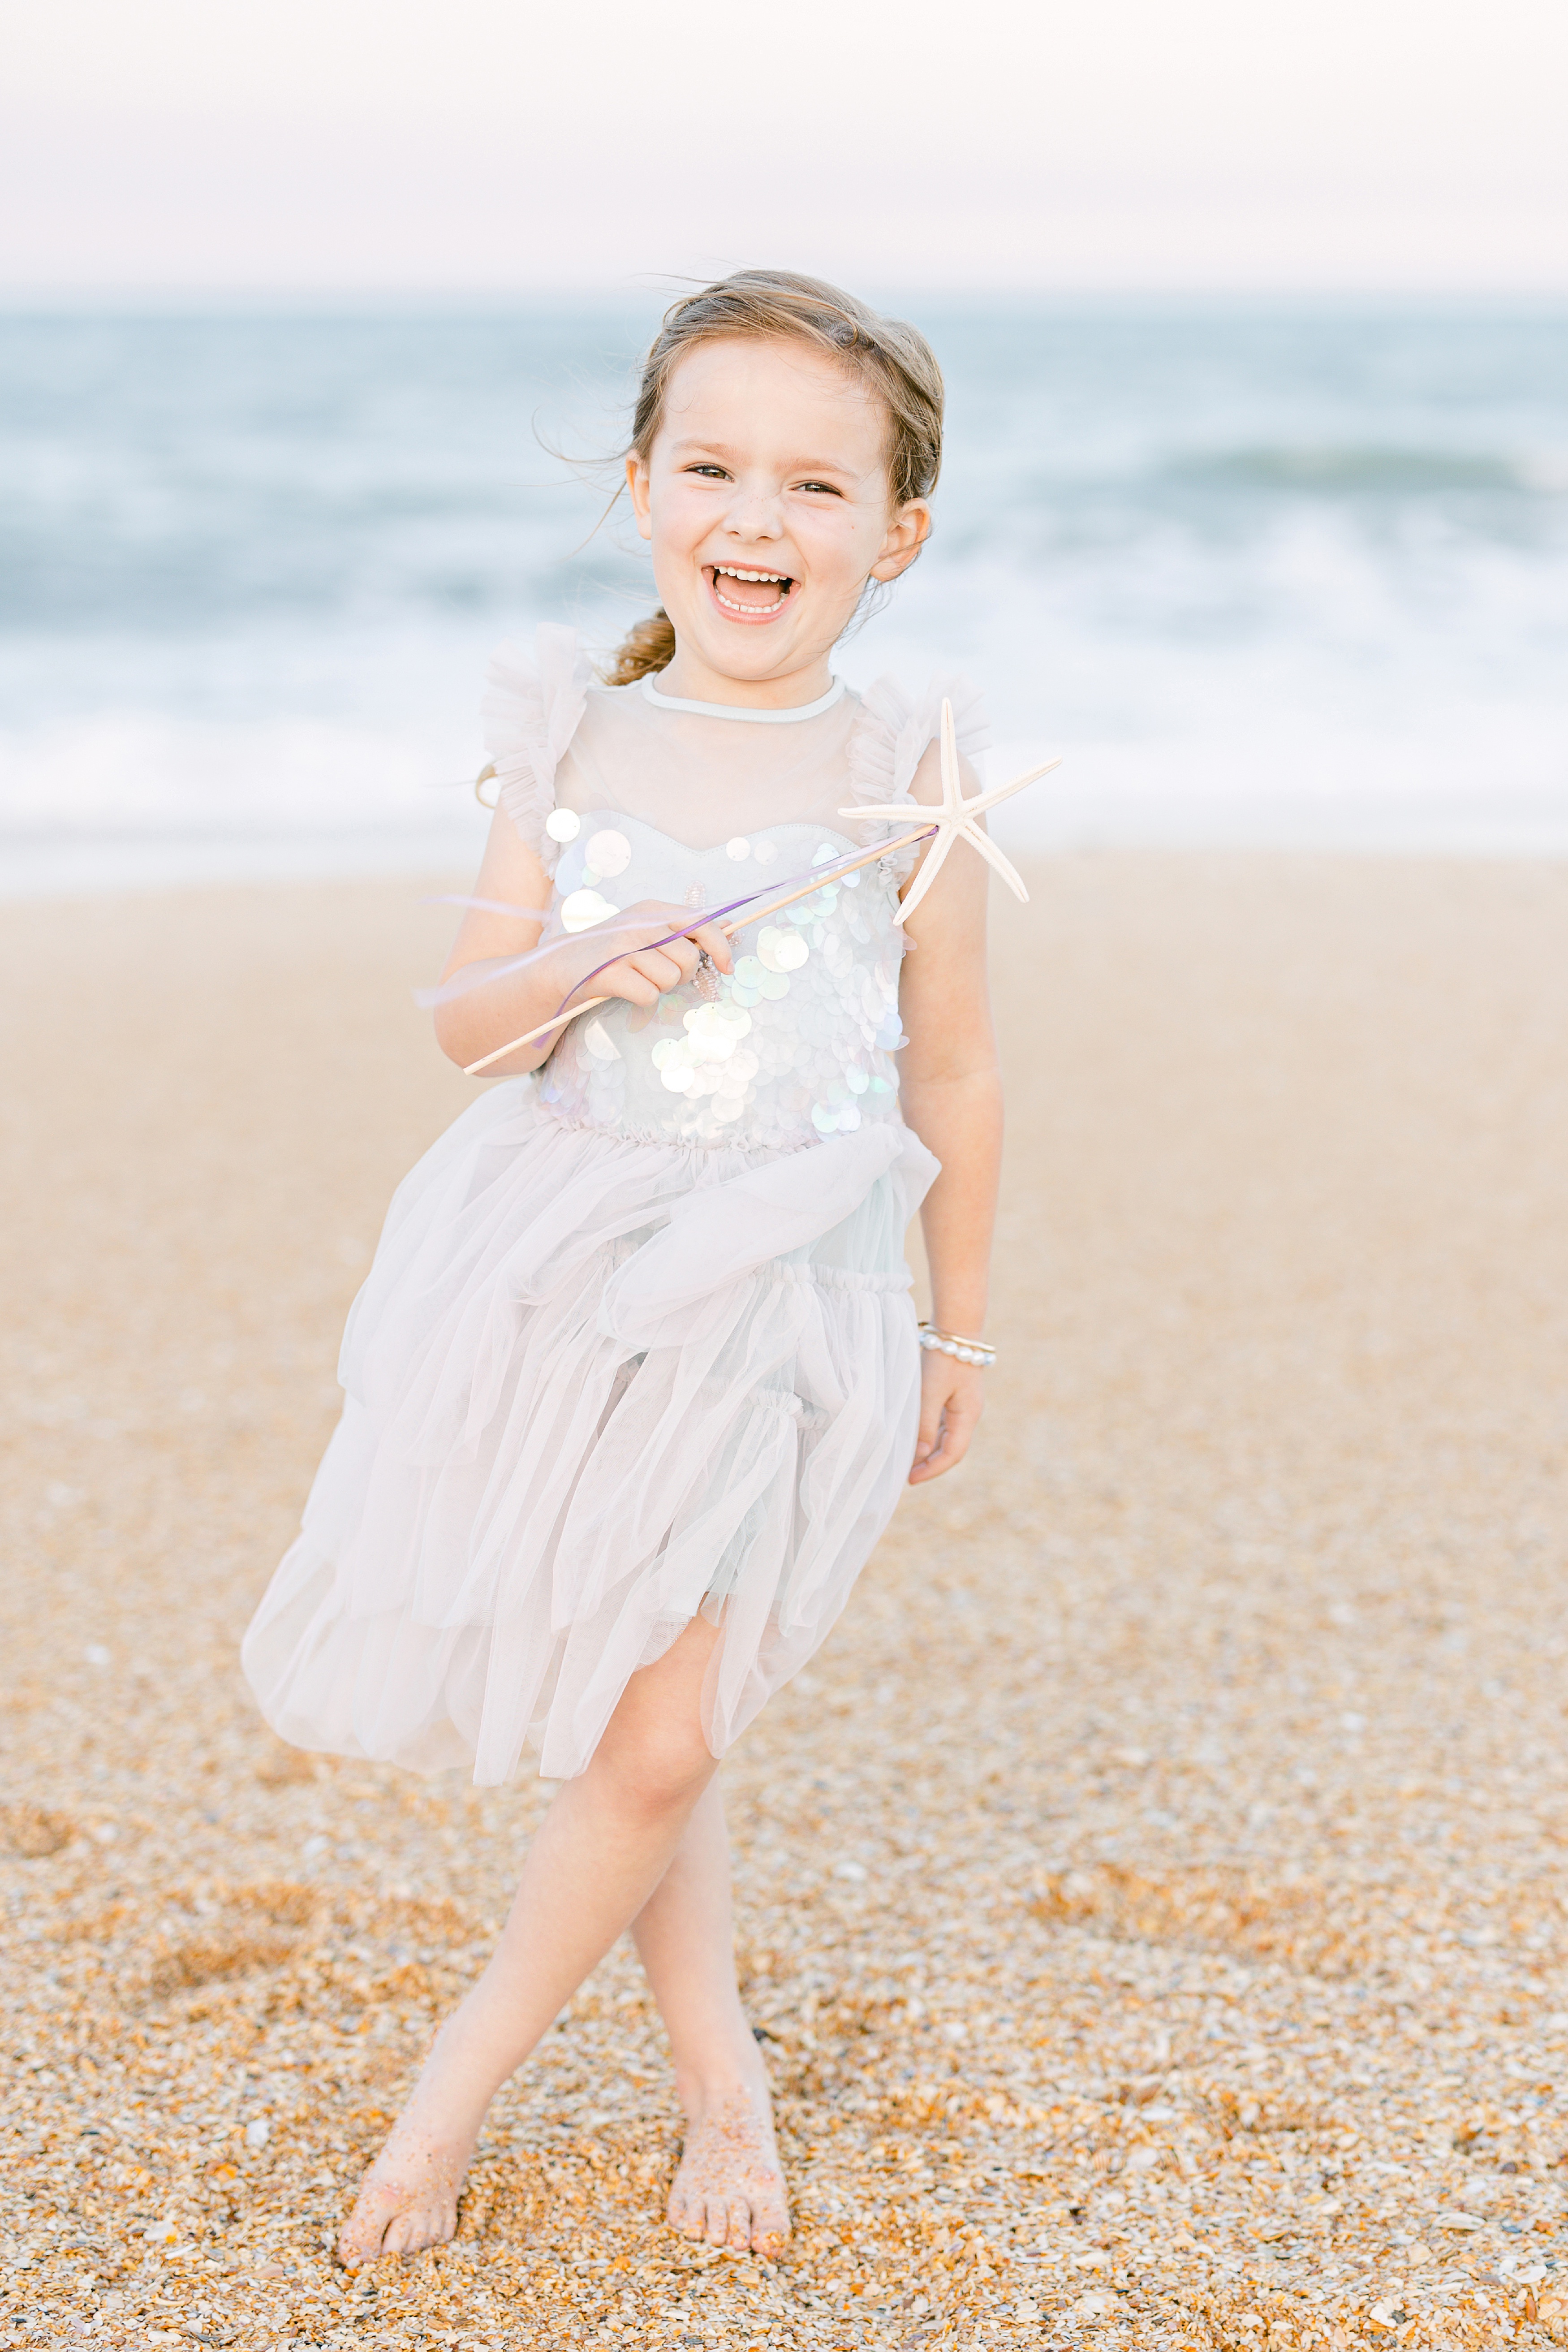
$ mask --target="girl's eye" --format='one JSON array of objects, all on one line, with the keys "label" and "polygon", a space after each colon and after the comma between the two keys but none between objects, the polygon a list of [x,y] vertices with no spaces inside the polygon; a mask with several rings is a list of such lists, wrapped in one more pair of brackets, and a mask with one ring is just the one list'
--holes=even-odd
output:
[{"label": "girl's eye", "polygon": [[841,495],[835,486],[819,481],[805,481],[796,486],[800,490],[819,492],[826,496],[838,497]]},{"label": "girl's eye", "polygon": [[728,476],[726,469],[716,465],[706,463],[698,463],[686,468],[686,472],[716,479],[727,479]]}]

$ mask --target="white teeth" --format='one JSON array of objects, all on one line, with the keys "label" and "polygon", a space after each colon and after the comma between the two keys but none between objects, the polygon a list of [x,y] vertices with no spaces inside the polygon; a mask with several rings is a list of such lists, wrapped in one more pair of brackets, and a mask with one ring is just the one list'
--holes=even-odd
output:
[{"label": "white teeth", "polygon": [[[765,614],[769,616],[782,609],[792,587],[791,576],[716,564],[712,568],[715,598],[724,609],[751,618]],[[774,585],[779,592],[777,603],[771,606],[736,600],[726,596],[719,586],[719,580],[725,577],[752,583]]]},{"label": "white teeth", "polygon": [[715,585],[716,599],[725,610],[751,616],[765,613],[770,614],[782,610],[785,600],[781,597],[771,606],[744,603],[726,597]]}]

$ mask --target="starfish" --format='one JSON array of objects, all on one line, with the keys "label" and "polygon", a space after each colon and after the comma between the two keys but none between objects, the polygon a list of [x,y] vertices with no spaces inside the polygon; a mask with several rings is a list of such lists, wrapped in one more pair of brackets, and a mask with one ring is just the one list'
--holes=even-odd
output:
[{"label": "starfish", "polygon": [[884,821],[893,814],[917,815],[935,828],[936,837],[927,850],[910,891],[902,903],[894,920],[904,923],[935,881],[953,844],[960,838],[967,840],[997,870],[1019,899],[1027,902],[1028,891],[1015,868],[976,821],[986,812],[1061,763],[1058,754],[1008,782],[964,799],[951,701],[944,698],[941,714],[940,755],[943,798],[939,806],[906,800],[839,810],[841,816]]}]

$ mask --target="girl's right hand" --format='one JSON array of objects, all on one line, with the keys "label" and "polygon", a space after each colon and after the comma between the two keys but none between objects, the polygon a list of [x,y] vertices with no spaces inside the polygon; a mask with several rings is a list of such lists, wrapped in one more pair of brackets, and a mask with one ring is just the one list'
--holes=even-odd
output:
[{"label": "girl's right hand", "polygon": [[[561,997],[614,995],[643,1008],[654,1006],[662,995],[693,980],[704,951],[720,972],[732,970],[732,946],[716,923],[696,920],[693,909],[648,898],[621,911],[612,920],[562,939],[557,945],[555,964],[561,976]],[[614,950],[621,950],[602,972],[593,971]]]}]

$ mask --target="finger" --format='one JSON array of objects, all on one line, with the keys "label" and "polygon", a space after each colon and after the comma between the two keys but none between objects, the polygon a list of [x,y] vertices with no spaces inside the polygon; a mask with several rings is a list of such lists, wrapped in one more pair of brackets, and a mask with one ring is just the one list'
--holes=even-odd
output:
[{"label": "finger", "polygon": [[669,957],[679,966],[682,981],[689,981],[697,970],[701,951],[692,938],[683,935],[665,941],[662,941],[655,951]]},{"label": "finger", "polygon": [[917,1462],[913,1465],[909,1475],[909,1484],[926,1483],[943,1475],[952,1465],[948,1458],[944,1442],[923,1460]]},{"label": "finger", "polygon": [[[661,993],[670,992],[682,984],[687,975],[671,948],[643,950],[626,959],[627,962],[645,979],[653,982]],[[694,950],[691,959],[692,970],[695,969],[695,955]]]},{"label": "finger", "polygon": [[958,1382],[950,1389],[935,1391],[930,1400],[939,1410],[939,1433],[936,1444],[923,1454],[918,1450],[910,1475],[911,1483],[919,1483],[945,1474],[964,1458],[981,1413],[981,1400],[969,1395],[967,1383]]},{"label": "finger", "polygon": [[944,1392],[934,1381],[923,1382],[920,1414],[914,1459],[916,1465],[923,1463],[936,1451],[941,1432]]},{"label": "finger", "polygon": [[956,1423],[950,1416],[945,1416],[940,1440],[936,1449],[923,1461],[913,1466],[910,1475],[911,1483],[923,1483],[945,1475],[958,1465],[966,1454],[973,1427],[973,1422],[967,1428]]},{"label": "finger", "polygon": [[628,961],[633,961],[646,972],[653,972],[658,959],[663,959],[674,971],[674,979],[666,978],[663,984],[666,989],[679,984],[692,976],[697,968],[700,951],[693,942],[683,935],[671,936],[664,929],[654,929],[649,926],[652,935],[647,942],[631,947],[626,950]]},{"label": "finger", "polygon": [[949,1399],[945,1412],[942,1439],[933,1462],[939,1461],[943,1471],[952,1468],[966,1456],[980,1415],[980,1403],[961,1391]]},{"label": "finger", "polygon": [[593,992],[618,996],[636,1006],[647,1009],[655,1006],[660,1001],[661,991],[656,983],[643,975],[628,958],[614,964],[594,981]]},{"label": "finger", "polygon": [[733,968],[732,944],[716,924],[704,924],[695,929],[689,935],[699,950],[706,951],[716,968],[728,973]]}]

